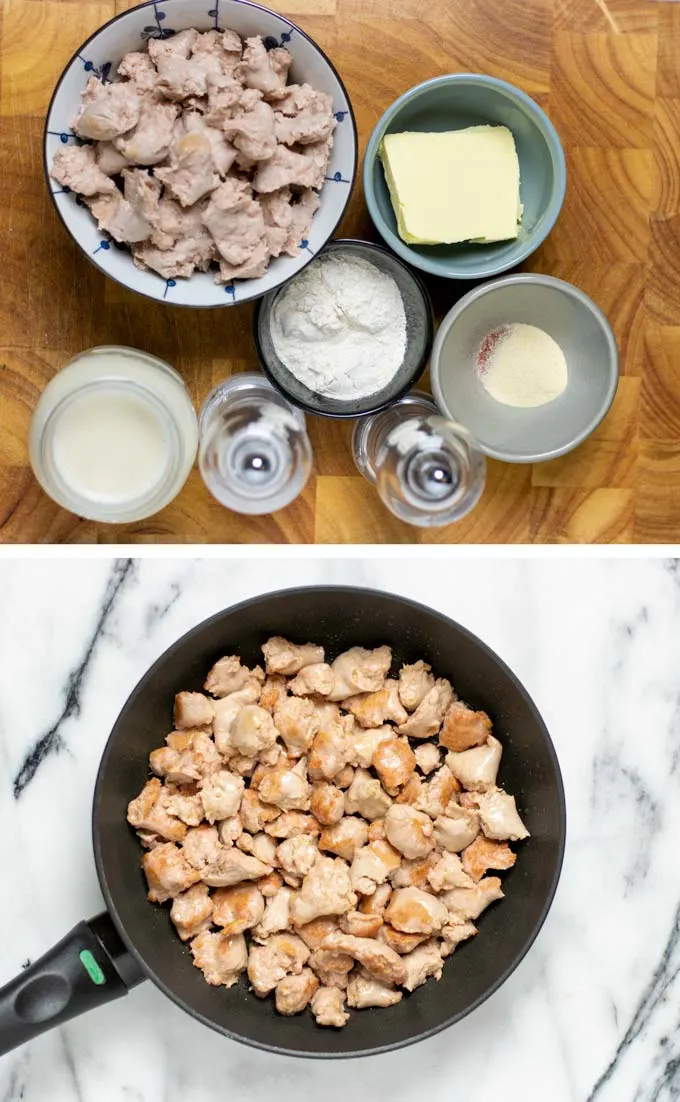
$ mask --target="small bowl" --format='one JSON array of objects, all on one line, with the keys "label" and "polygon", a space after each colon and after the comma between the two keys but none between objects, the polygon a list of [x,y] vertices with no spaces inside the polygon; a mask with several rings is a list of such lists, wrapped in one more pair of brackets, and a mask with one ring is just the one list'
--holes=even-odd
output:
[{"label": "small bowl", "polygon": [[[447,416],[466,426],[487,455],[510,463],[531,463],[549,460],[572,451],[590,435],[606,415],[615,396],[619,375],[619,358],[616,340],[606,316],[582,291],[567,282],[545,275],[517,274],[486,283],[462,297],[444,318],[434,343],[431,360],[432,389],[439,408]],[[544,330],[561,346],[567,360],[568,382],[562,396],[540,407],[518,409],[499,403],[486,392],[473,366],[482,338],[497,326],[514,322],[532,324]]]},{"label": "small bowl", "polygon": [[258,355],[263,370],[272,383],[277,386],[292,403],[310,413],[335,418],[356,418],[373,413],[392,404],[412,388],[424,371],[432,346],[434,327],[432,304],[424,284],[404,263],[382,246],[355,239],[338,239],[332,241],[322,250],[322,254],[332,253],[362,258],[392,277],[398,285],[404,304],[407,327],[407,347],[403,363],[389,384],[381,390],[361,399],[341,400],[321,395],[311,390],[293,376],[276,354],[270,332],[270,318],[272,309],[283,288],[266,296],[257,304],[254,316],[254,337]]},{"label": "small bowl", "polygon": [[[64,226],[80,249],[103,273],[134,292],[169,304],[193,307],[220,307],[251,300],[277,287],[302,270],[333,235],[347,208],[355,180],[358,160],[356,123],[348,95],[337,71],[322,49],[300,28],[278,13],[248,0],[219,0],[211,4],[203,0],[151,0],[123,12],[98,29],[68,62],[56,86],[47,114],[44,138],[44,164],[50,194]],[[264,39],[284,45],[294,57],[289,82],[307,82],[331,96],[337,123],[328,174],[320,195],[321,202],[297,257],[281,256],[272,260],[264,277],[237,281],[225,286],[214,283],[214,272],[195,273],[188,279],[168,279],[137,268],[127,247],[119,246],[99,229],[89,210],[78,202],[75,194],[65,191],[48,175],[56,151],[75,139],[70,122],[76,114],[88,78],[93,74],[114,80],[119,61],[127,52],[142,49],[149,38],[167,38],[176,32],[192,27],[202,31],[231,28],[244,37],[262,35]]]},{"label": "small bowl", "polygon": [[[475,280],[495,276],[519,264],[539,247],[555,224],[563,202],[566,185],[566,171],[564,153],[555,128],[539,105],[522,91],[507,82],[486,75],[457,73],[429,80],[407,91],[390,106],[376,126],[368,144],[364,162],[363,179],[367,205],[376,228],[388,245],[407,262],[431,274],[450,279]],[[504,125],[513,132],[520,166],[520,194],[524,209],[519,237],[512,241],[489,244],[462,243],[453,245],[421,246],[407,244],[398,236],[397,223],[378,150],[386,133],[410,131],[448,131],[484,124]]]}]

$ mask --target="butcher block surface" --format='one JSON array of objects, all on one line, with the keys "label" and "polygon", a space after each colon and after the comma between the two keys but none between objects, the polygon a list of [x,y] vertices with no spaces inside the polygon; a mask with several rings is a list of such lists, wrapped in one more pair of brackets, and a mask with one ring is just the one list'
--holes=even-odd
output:
[{"label": "butcher block surface", "polygon": [[[649,0],[290,0],[270,5],[301,25],[326,51],[344,79],[357,117],[362,153],[378,117],[399,94],[424,79],[453,71],[479,71],[512,81],[536,99],[551,117],[565,146],[568,172],[567,197],[555,230],[524,268],[558,276],[579,285],[609,315],[622,351],[622,378],[612,411],[592,438],[570,455],[549,463],[521,466],[489,462],[486,493],[472,514],[452,527],[422,531],[397,522],[355,470],[350,449],[351,424],[313,418],[308,421],[315,458],[314,474],[300,498],[286,510],[268,517],[242,518],[223,509],[208,493],[195,469],[180,496],[158,516],[132,525],[104,526],[74,517],[47,499],[32,477],[26,449],[30,418],[43,386],[75,353],[99,343],[139,346],[171,362],[182,372],[197,407],[220,380],[231,373],[258,368],[251,337],[250,305],[200,312],[145,301],[104,278],[74,246],[52,209],[42,170],[42,130],[46,107],[62,69],[81,42],[113,15],[134,5],[126,0],[0,0],[0,543],[367,543],[678,542],[680,538],[680,3]],[[339,235],[378,239],[367,215],[360,179]],[[428,281],[439,319],[465,288],[453,282]]]}]

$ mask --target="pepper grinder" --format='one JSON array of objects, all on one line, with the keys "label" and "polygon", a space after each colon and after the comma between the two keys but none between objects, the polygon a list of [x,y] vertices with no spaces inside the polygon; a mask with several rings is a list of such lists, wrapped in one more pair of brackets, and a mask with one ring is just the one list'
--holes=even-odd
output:
[{"label": "pepper grinder", "polygon": [[206,399],[199,416],[199,469],[207,488],[222,505],[240,514],[259,515],[274,512],[290,504],[302,491],[311,473],[312,455],[304,414],[293,406],[260,375],[247,373],[235,376],[220,384]]},{"label": "pepper grinder", "polygon": [[383,503],[400,520],[419,527],[444,526],[461,519],[475,507],[484,489],[486,465],[484,456],[466,429],[440,415],[433,400],[423,392],[413,392],[387,409],[358,421],[353,434],[353,449],[355,462],[361,474],[376,486]]}]

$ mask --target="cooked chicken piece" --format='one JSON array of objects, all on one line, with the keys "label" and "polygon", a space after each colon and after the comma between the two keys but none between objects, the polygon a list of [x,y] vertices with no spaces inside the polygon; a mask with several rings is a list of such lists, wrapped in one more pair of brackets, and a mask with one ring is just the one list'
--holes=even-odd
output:
[{"label": "cooked chicken piece", "polygon": [[378,915],[383,916],[386,907],[392,893],[392,889],[389,883],[385,883],[378,886],[372,894],[362,897],[357,908],[361,913]]},{"label": "cooked chicken piece", "polygon": [[196,827],[202,822],[204,815],[203,803],[199,794],[186,794],[176,793],[167,798],[165,806],[168,813],[176,817],[190,827]]},{"label": "cooked chicken piece", "polygon": [[223,122],[222,129],[226,138],[232,142],[235,148],[246,157],[256,162],[266,160],[275,152],[277,144],[275,133],[275,118],[271,107],[260,98],[260,92],[248,91],[241,97],[238,108],[234,110],[232,118]]},{"label": "cooked chicken piece", "polygon": [[318,719],[314,703],[310,700],[286,696],[276,705],[274,712],[274,722],[290,754],[297,757],[307,753],[318,730]]},{"label": "cooked chicken piece", "polygon": [[277,863],[276,853],[277,847],[276,841],[264,833],[259,833],[253,836],[247,833],[242,833],[237,842],[238,847],[244,852],[250,853],[267,865],[275,866]]},{"label": "cooked chicken piece", "polygon": [[275,1003],[277,1011],[284,1016],[289,1016],[302,1012],[309,1004],[313,996],[319,987],[319,982],[313,971],[309,968],[303,968],[299,975],[291,976],[285,976],[277,985],[275,991]]},{"label": "cooked chicken piece", "polygon": [[182,844],[182,851],[189,864],[194,868],[200,870],[217,861],[222,850],[219,840],[218,831],[216,827],[203,824],[196,828],[188,830]]},{"label": "cooked chicken piece", "polygon": [[233,936],[257,925],[261,920],[265,910],[265,899],[255,884],[249,883],[227,888],[220,888],[213,893],[213,911],[212,920],[214,924],[222,928],[226,935]]},{"label": "cooked chicken piece", "polygon": [[203,115],[197,111],[185,113],[183,123],[185,133],[195,133],[199,134],[208,140],[211,147],[214,170],[222,179],[226,178],[236,159],[237,151],[233,145],[226,139],[222,131],[208,124]]},{"label": "cooked chicken piece", "polygon": [[168,249],[161,249],[148,242],[133,248],[133,260],[135,265],[143,270],[150,269],[166,279],[190,277],[196,270],[207,271],[212,261],[216,258],[213,240],[204,232],[197,236],[180,241]]},{"label": "cooked chicken piece", "polygon": [[219,270],[215,277],[215,282],[219,284],[230,284],[236,279],[259,278],[265,274],[269,265],[270,254],[266,237],[264,237],[255,247],[249,258],[245,262],[236,265],[226,263],[223,258],[217,257],[219,264]]},{"label": "cooked chicken piece", "polygon": [[383,688],[375,692],[354,695],[342,703],[342,707],[351,712],[362,727],[367,728],[377,728],[388,722],[399,724],[403,723],[407,720],[408,715],[399,702],[398,689],[398,681],[389,678],[385,683]]},{"label": "cooked chicken piece", "polygon": [[283,880],[281,875],[275,871],[257,880],[257,885],[265,898],[268,899],[274,896],[283,886]]},{"label": "cooked chicken piece", "polygon": [[205,200],[185,209],[177,201],[164,195],[160,200],[152,220],[154,229],[151,241],[157,248],[165,250],[169,249],[179,241],[185,238],[201,240],[205,232],[202,219],[207,204]]},{"label": "cooked chicken piece", "polygon": [[413,805],[417,804],[421,794],[423,785],[420,776],[414,773],[404,787],[400,791],[395,800],[396,804],[408,804]]},{"label": "cooked chicken piece", "polygon": [[428,738],[438,733],[443,718],[453,699],[453,692],[449,681],[445,679],[438,679],[419,704],[417,708],[405,723],[399,726],[400,733],[413,738]]},{"label": "cooked chicken piece", "polygon": [[161,903],[187,890],[201,878],[200,873],[190,865],[183,853],[173,842],[167,842],[144,854],[142,861],[142,866],[147,879],[149,889],[147,897],[149,901]]},{"label": "cooked chicken piece", "polygon": [[[261,920],[252,932],[253,938],[260,943],[273,934],[287,929],[290,924],[290,906],[293,893],[290,888],[281,886],[271,895],[266,896],[266,908]],[[258,881],[258,886],[261,890],[262,881]]]},{"label": "cooked chicken piece", "polygon": [[306,758],[301,758],[294,766],[291,759],[285,758],[282,763],[269,770],[259,785],[258,794],[261,801],[268,804],[272,804],[284,811],[295,810],[305,811],[309,809],[311,787],[307,779],[307,763]]},{"label": "cooked chicken piece", "polygon": [[350,765],[346,765],[333,779],[334,785],[344,791],[350,787],[355,775],[355,769]]},{"label": "cooked chicken piece", "polygon": [[[239,841],[243,834],[243,827],[240,815],[238,813],[223,820],[218,823],[218,830],[219,838],[222,844],[228,847]],[[266,860],[257,853],[254,855],[257,856],[262,860]]]},{"label": "cooked chicken piece", "polygon": [[[314,780],[334,780],[354,754],[353,742],[348,733],[347,717],[324,722],[320,715],[321,709],[313,705],[317,723],[319,728],[312,743],[308,761],[309,775]],[[305,702],[311,704],[311,700]]]},{"label": "cooked chicken piece", "polygon": [[495,785],[497,775],[502,753],[502,747],[500,742],[490,735],[485,745],[476,747],[459,753],[449,752],[446,757],[446,764],[454,775],[465,788],[478,792],[482,792]]},{"label": "cooked chicken piece", "polygon": [[416,887],[409,887],[394,890],[385,914],[385,921],[404,933],[416,933],[431,934],[441,929],[449,920],[449,912],[446,904],[435,896]]},{"label": "cooked chicken piece", "polygon": [[311,165],[308,178],[310,182],[307,186],[317,189],[322,189],[326,177],[334,143],[332,135],[323,141],[311,143],[301,147],[309,161]]},{"label": "cooked chicken piece", "polygon": [[325,826],[331,826],[339,822],[344,814],[344,794],[340,789],[333,785],[326,783],[319,783],[312,786],[310,801],[311,812],[318,821]]},{"label": "cooked chicken piece", "polygon": [[460,790],[460,785],[448,767],[444,764],[428,782],[422,785],[421,791],[417,804],[418,809],[424,811],[433,819],[445,814],[450,801]]},{"label": "cooked chicken piece", "polygon": [[190,946],[195,966],[202,970],[207,983],[216,986],[222,985],[228,988],[236,983],[240,974],[247,968],[248,952],[243,934],[230,937],[223,934],[204,931],[193,940]]},{"label": "cooked chicken piece", "polygon": [[501,880],[497,877],[485,877],[472,887],[468,888],[455,888],[445,893],[440,897],[450,913],[458,920],[476,919],[489,904],[504,897],[501,885]]},{"label": "cooked chicken piece", "polygon": [[347,989],[347,1005],[353,1008],[358,1009],[370,1007],[387,1007],[397,1004],[402,998],[402,992],[398,991],[393,988],[381,983],[364,970],[359,969],[350,977]]},{"label": "cooked chicken piece", "polygon": [[264,827],[265,833],[273,838],[283,839],[306,833],[314,837],[319,837],[320,828],[314,816],[297,811],[288,811],[278,815],[276,819]]},{"label": "cooked chicken piece", "polygon": [[460,752],[485,743],[491,732],[492,726],[491,721],[486,713],[482,711],[477,712],[470,709],[460,701],[456,701],[448,708],[439,736],[440,745],[451,751]]},{"label": "cooked chicken piece", "polygon": [[[177,784],[193,783],[213,771],[221,765],[221,759],[209,735],[203,731],[190,730],[186,732],[171,732],[167,737],[169,745],[153,750],[149,756],[149,763],[153,772],[160,776],[165,776],[168,781]],[[187,735],[186,739],[177,737]]]},{"label": "cooked chicken piece", "polygon": [[258,996],[266,996],[288,974],[299,975],[310,956],[309,950],[302,940],[293,933],[272,934],[263,945],[251,945],[248,963],[248,976],[253,989]]},{"label": "cooked chicken piece", "polygon": [[160,845],[164,844],[165,840],[153,832],[142,830],[137,830],[136,833],[142,845],[145,849],[153,849]]},{"label": "cooked chicken piece", "polygon": [[394,804],[388,810],[385,817],[385,829],[388,840],[395,848],[407,858],[411,859],[424,857],[434,848],[433,825],[429,816],[407,804]]},{"label": "cooked chicken piece", "polygon": [[254,756],[274,746],[278,733],[271,716],[267,711],[255,704],[242,707],[231,725],[230,738],[231,745],[242,754]]},{"label": "cooked chicken piece", "polygon": [[380,781],[371,777],[370,773],[362,769],[357,769],[351,784],[345,795],[345,810],[350,814],[358,813],[366,819],[371,820],[385,817],[392,804],[392,800],[383,789]]},{"label": "cooked chicken piece", "polygon": [[299,144],[303,145],[326,140],[332,133],[336,125],[333,113],[332,98],[325,93],[312,88],[309,84],[297,85],[293,84],[287,87],[284,94],[275,103],[276,117],[276,137],[278,141],[289,146]]},{"label": "cooked chicken piece", "polygon": [[192,27],[167,38],[159,39],[151,37],[148,41],[148,53],[156,65],[160,59],[172,55],[185,58],[189,57],[199,37],[199,32]]},{"label": "cooked chicken piece", "polygon": [[378,885],[384,883],[388,878],[391,872],[398,868],[401,860],[399,853],[388,842],[378,840],[362,847],[355,852],[350,871],[351,882],[354,890],[363,895],[370,895]]},{"label": "cooked chicken piece", "polygon": [[254,680],[264,683],[264,674],[259,666],[252,670],[242,664],[239,656],[231,655],[218,660],[209,672],[203,687],[208,692],[214,697],[223,698],[242,689]]},{"label": "cooked chicken piece", "polygon": [[138,216],[142,218],[152,227],[157,226],[160,210],[161,184],[141,168],[125,168],[122,174],[124,181],[124,197]]},{"label": "cooked chicken piece", "polygon": [[141,100],[136,86],[130,82],[105,83],[95,76],[91,76],[88,80],[79,110],[72,123],[73,130],[82,138],[97,140],[111,140],[131,130],[139,120]]},{"label": "cooked chicken piece", "polygon": [[187,830],[186,825],[169,810],[170,793],[155,776],[147,782],[139,795],[128,804],[127,819],[132,826],[158,835],[170,841],[180,841],[185,837]]},{"label": "cooked chicken piece", "polygon": [[447,851],[440,857],[428,872],[428,880],[434,891],[439,892],[458,887],[472,887],[472,882],[458,855]]},{"label": "cooked chicken piece", "polygon": [[207,728],[212,725],[214,714],[214,704],[209,698],[198,692],[180,692],[175,696],[174,709],[174,719],[175,727],[179,729],[192,728]]},{"label": "cooked chicken piece", "polygon": [[218,820],[223,820],[235,815],[239,810],[245,786],[243,778],[232,773],[225,768],[212,774],[201,782],[200,793],[207,821],[211,824]]},{"label": "cooked chicken piece", "polygon": [[269,806],[260,800],[257,793],[251,789],[247,789],[243,794],[240,807],[240,813],[244,829],[253,835],[266,829],[267,824],[271,823],[278,818],[280,811],[278,807]]},{"label": "cooked chicken piece", "polygon": [[[283,251],[289,236],[293,220],[293,213],[291,204],[292,194],[290,188],[286,187],[263,196],[259,199],[265,222],[268,247],[272,256],[277,256]],[[315,666],[325,667],[326,663],[316,663]],[[299,686],[303,685],[305,681],[300,681]]]},{"label": "cooked chicken piece", "polygon": [[250,777],[258,764],[259,758],[237,754],[229,756],[229,767],[231,771],[245,778]]},{"label": "cooked chicken piece", "polygon": [[322,944],[321,948],[343,953],[354,958],[374,977],[384,984],[401,984],[405,976],[405,970],[401,957],[387,945],[375,939],[359,938],[336,931]]},{"label": "cooked chicken piece", "polygon": [[[189,133],[175,141],[171,147],[168,166],[156,168],[156,176],[165,186],[171,195],[175,197],[183,207],[190,207],[219,186],[224,187],[214,169],[211,143],[205,136],[197,133]],[[214,200],[214,194],[203,218],[207,227],[211,229],[210,223],[206,220]]]},{"label": "cooked chicken piece", "polygon": [[378,940],[382,941],[400,955],[408,954],[429,937],[429,934],[407,934],[397,930],[388,923],[384,922],[377,934]]},{"label": "cooked chicken piece", "polygon": [[117,189],[112,193],[85,200],[87,205],[102,231],[109,234],[113,239],[122,243],[133,244],[144,241],[149,238],[152,232],[152,228],[148,221],[139,215],[129,203],[123,197]]},{"label": "cooked chicken piece", "polygon": [[[473,881],[479,881],[489,869],[505,870],[510,868],[515,864],[516,856],[506,842],[499,842],[491,841],[480,834],[462,853],[462,867]],[[450,887],[463,886],[451,884]]]},{"label": "cooked chicken piece", "polygon": [[390,877],[392,888],[417,887],[427,891],[432,890],[428,877],[430,872],[437,862],[438,854],[433,850],[426,857],[414,859],[405,859]]},{"label": "cooked chicken piece", "polygon": [[430,742],[426,742],[418,745],[414,750],[417,766],[423,774],[428,775],[438,768],[441,762],[440,753],[436,745]]},{"label": "cooked chicken piece", "polygon": [[236,749],[235,745],[232,741],[232,727],[242,708],[256,703],[260,694],[259,682],[253,678],[245,683],[243,687],[213,702],[214,714],[213,729],[217,748],[221,754],[228,757],[234,753]]},{"label": "cooked chicken piece", "polygon": [[208,91],[208,72],[205,66],[199,59],[182,57],[175,55],[168,55],[158,58],[156,63],[158,74],[157,89],[168,99],[176,101],[183,101],[194,97],[199,98],[206,96]]},{"label": "cooked chicken piece", "polygon": [[259,704],[273,715],[277,706],[285,700],[288,694],[287,683],[286,679],[279,675],[266,676],[262,691]]},{"label": "cooked chicken piece", "polygon": [[[313,218],[321,203],[319,194],[311,186],[300,190],[290,208],[291,216],[287,233],[283,241],[283,251],[289,255],[294,257],[298,256],[302,247],[302,241],[307,238]],[[262,196],[260,201],[262,202],[269,196]]]},{"label": "cooked chicken piece", "polygon": [[213,128],[221,130],[224,124],[230,120],[234,112],[238,107],[243,91],[242,85],[229,74],[221,75],[209,74],[207,78],[208,109],[205,115],[206,122]]},{"label": "cooked chicken piece", "polygon": [[92,196],[116,192],[116,186],[98,163],[94,146],[85,146],[67,145],[55,154],[50,172],[53,179],[63,186],[85,196]]},{"label": "cooked chicken piece", "polygon": [[127,160],[139,165],[149,166],[156,165],[167,157],[174,138],[175,124],[179,109],[176,104],[159,103],[147,100],[142,105],[138,123],[132,131],[115,139],[113,144]]},{"label": "cooked chicken piece", "polygon": [[480,828],[477,814],[451,803],[447,810],[447,815],[439,817],[434,822],[434,839],[438,848],[453,852],[459,852],[471,843],[478,834]]},{"label": "cooked chicken piece", "polygon": [[201,879],[211,887],[231,887],[247,880],[258,880],[273,870],[255,857],[242,853],[236,846],[228,849],[223,848],[216,861],[204,868],[201,874]]},{"label": "cooked chicken piece", "polygon": [[317,950],[326,940],[330,935],[337,931],[338,927],[338,920],[333,917],[321,917],[311,921],[297,929],[298,934],[309,948],[313,951]]},{"label": "cooked chicken piece", "polygon": [[277,864],[284,870],[294,875],[303,876],[309,872],[319,855],[316,839],[307,835],[297,835],[283,841],[276,849]]},{"label": "cooked chicken piece", "polygon": [[337,987],[325,987],[321,986],[315,993],[311,1001],[311,1010],[318,1025],[341,1028],[346,1024],[350,1016],[344,1009],[343,991]]},{"label": "cooked chicken piece", "polygon": [[293,60],[287,51],[278,48],[270,53],[265,49],[261,36],[246,38],[241,62],[235,67],[235,77],[247,87],[255,89],[266,95],[280,94],[285,87],[288,69]]},{"label": "cooked chicken piece", "polygon": [[419,705],[436,683],[429,664],[420,660],[413,664],[405,664],[401,669],[399,675],[399,694],[401,702],[408,712],[414,712]]},{"label": "cooked chicken piece", "polygon": [[330,701],[343,701],[360,693],[371,693],[379,691],[383,687],[392,662],[392,653],[390,647],[382,646],[373,650],[357,647],[351,648],[337,657],[332,664],[335,681],[333,692],[329,696]]},{"label": "cooked chicken piece", "polygon": [[[288,186],[313,187],[318,179],[318,168],[312,156],[295,152],[286,146],[278,144],[273,155],[269,159],[258,164],[253,181],[253,187],[256,192],[265,193],[276,191]],[[334,699],[343,699],[341,695]]]},{"label": "cooked chicken piece", "polygon": [[181,940],[186,941],[210,927],[213,904],[209,894],[208,886],[202,883],[196,883],[185,892],[174,898],[170,912],[170,917],[176,928]]},{"label": "cooked chicken piece", "polygon": [[235,179],[230,177],[219,185],[213,192],[203,218],[205,225],[211,234],[222,258],[230,265],[241,265],[251,258],[255,250],[265,237],[265,229],[264,220],[260,206],[252,197],[250,186],[245,181]]},{"label": "cooked chicken piece", "polygon": [[193,743],[194,736],[198,734],[204,735],[205,731],[201,728],[190,728],[179,731],[173,730],[167,735],[165,740],[167,747],[175,751],[183,751],[191,747]]},{"label": "cooked chicken piece", "polygon": [[373,756],[373,764],[386,791],[393,796],[397,795],[399,789],[407,783],[415,768],[416,760],[407,739],[394,737],[380,742]]},{"label": "cooked chicken piece", "polygon": [[459,920],[455,924],[452,922],[444,926],[440,932],[441,936],[440,948],[443,957],[448,957],[462,941],[466,940],[478,933],[477,929],[472,923]]},{"label": "cooked chicken piece", "polygon": [[297,696],[319,695],[324,696],[331,692],[334,684],[334,677],[331,667],[326,663],[315,663],[303,668],[300,672],[289,684],[289,691]]},{"label": "cooked chicken piece", "polygon": [[344,932],[358,937],[375,938],[379,930],[383,924],[382,916],[378,914],[367,914],[357,910],[353,910],[339,917],[339,928]]},{"label": "cooked chicken piece", "polygon": [[501,841],[505,840],[518,841],[529,837],[529,832],[521,819],[517,810],[515,797],[506,793],[501,788],[490,787],[486,792],[475,797],[475,804],[479,811],[479,819],[484,833],[489,839]]},{"label": "cooked chicken piece", "polygon": [[384,819],[378,819],[373,821],[369,824],[368,833],[368,838],[369,842],[372,842],[380,840],[386,840],[386,835],[385,830]]},{"label": "cooked chicken piece", "polygon": [[324,986],[346,989],[348,981],[348,975],[354,967],[355,963],[354,958],[342,953],[330,950],[316,949],[309,958],[309,964]]},{"label": "cooked chicken piece", "polygon": [[412,991],[424,983],[431,975],[438,981],[441,977],[443,969],[442,953],[436,941],[430,940],[415,949],[402,958],[406,969],[406,977],[402,986],[408,991]]},{"label": "cooked chicken piece", "polygon": [[112,142],[103,141],[95,143],[94,147],[88,146],[80,148],[94,148],[95,152],[96,162],[101,172],[108,176],[114,176],[120,174],[123,169],[129,167],[129,163],[125,157],[118,151]]},{"label": "cooked chicken piece", "polygon": [[301,645],[293,644],[279,636],[273,636],[262,647],[266,665],[267,674],[281,674],[287,676],[294,676],[307,666],[323,663],[325,659],[324,648],[311,643]]},{"label": "cooked chicken piece", "polygon": [[314,919],[326,915],[338,915],[355,907],[357,898],[351,888],[349,869],[344,860],[319,856],[309,873],[305,876],[300,890],[293,901],[292,910],[292,918],[295,926],[305,925]]},{"label": "cooked chicken piece", "polygon": [[[231,37],[225,41],[225,37],[218,29],[199,34],[191,51],[191,57],[206,73],[223,74],[227,75],[232,72],[240,59],[241,51],[240,38],[237,47],[233,40],[236,36]],[[226,32],[231,36],[232,32]]]},{"label": "cooked chicken piece", "polygon": [[349,861],[353,859],[356,850],[365,845],[368,839],[368,826],[361,818],[350,816],[345,816],[336,823],[328,827],[321,832],[318,844],[320,850],[329,851]]},{"label": "cooked chicken piece", "polygon": [[118,64],[117,71],[117,76],[129,79],[135,86],[138,92],[142,95],[154,92],[158,78],[157,70],[149,53],[139,51],[135,51],[125,55]]}]

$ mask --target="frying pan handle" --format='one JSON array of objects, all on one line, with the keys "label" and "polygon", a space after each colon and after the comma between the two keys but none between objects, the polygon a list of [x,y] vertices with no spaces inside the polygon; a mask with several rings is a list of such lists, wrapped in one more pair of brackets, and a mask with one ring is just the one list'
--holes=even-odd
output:
[{"label": "frying pan handle", "polygon": [[14,979],[0,989],[0,1056],[38,1035],[79,1015],[127,993],[128,989],[144,979],[144,975],[120,938],[109,915],[104,913],[88,921],[81,921],[61,941],[38,960],[27,967]]}]

